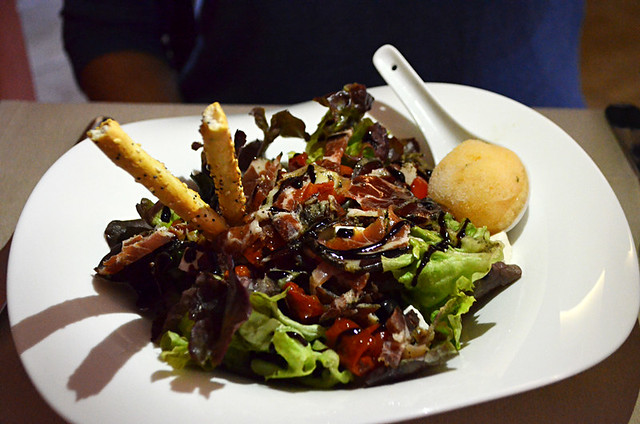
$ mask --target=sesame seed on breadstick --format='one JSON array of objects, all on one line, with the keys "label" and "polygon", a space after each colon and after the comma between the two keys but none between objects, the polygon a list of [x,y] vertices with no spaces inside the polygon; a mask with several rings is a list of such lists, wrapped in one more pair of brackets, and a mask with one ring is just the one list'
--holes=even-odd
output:
[{"label": "sesame seed on breadstick", "polygon": [[87,135],[113,162],[134,177],[137,182],[142,184],[164,204],[186,221],[191,223],[208,237],[211,238],[228,228],[225,219],[203,201],[199,194],[190,188],[183,182],[168,171],[165,165],[152,157],[146,152],[124,132],[117,121],[110,119],[104,122],[97,128],[89,131]]},{"label": "sesame seed on breadstick", "polygon": [[216,102],[208,106],[203,112],[200,132],[203,138],[204,152],[211,175],[213,179],[221,213],[230,224],[235,225],[241,224],[244,217],[246,200],[242,184],[242,176],[235,153],[235,147],[231,135],[226,116],[220,104]]}]

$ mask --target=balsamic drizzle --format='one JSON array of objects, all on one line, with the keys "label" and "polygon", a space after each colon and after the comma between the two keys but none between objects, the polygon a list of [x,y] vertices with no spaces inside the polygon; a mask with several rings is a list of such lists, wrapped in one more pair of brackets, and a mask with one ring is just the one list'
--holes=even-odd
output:
[{"label": "balsamic drizzle", "polygon": [[299,189],[303,187],[304,183],[304,179],[307,175],[311,183],[315,183],[316,177],[315,170],[313,164],[307,165],[307,170],[301,175],[289,178],[281,182],[278,190],[273,197],[272,203],[276,203],[277,200],[284,190],[289,187],[293,187],[295,189]]},{"label": "balsamic drizzle", "polygon": [[466,217],[456,235],[456,241],[453,245],[446,225],[445,213],[441,211],[438,216],[439,233],[443,240],[434,245],[430,245],[426,253],[416,271],[416,273],[412,281],[411,285],[415,287],[417,284],[418,277],[423,269],[427,264],[435,251],[444,251],[450,246],[458,248],[461,246],[462,238],[466,236],[466,229],[471,220]]},{"label": "balsamic drizzle", "polygon": [[384,237],[379,241],[375,243],[357,248],[342,250],[331,249],[319,243],[314,243],[317,249],[322,253],[336,258],[345,259],[358,259],[378,253],[376,250],[385,244],[404,227],[407,225],[412,225],[409,221],[403,220],[394,224]]}]

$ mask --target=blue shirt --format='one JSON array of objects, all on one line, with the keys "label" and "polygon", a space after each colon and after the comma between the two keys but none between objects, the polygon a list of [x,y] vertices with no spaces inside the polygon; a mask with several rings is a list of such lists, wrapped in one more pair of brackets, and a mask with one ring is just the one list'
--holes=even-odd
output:
[{"label": "blue shirt", "polygon": [[164,0],[103,0],[95,3],[87,0],[67,0],[63,10],[65,47],[76,74],[91,60],[101,54],[119,50],[137,50],[149,52],[170,61],[179,72],[181,90],[186,101],[205,103],[216,101],[231,103],[295,103],[337,90],[347,83],[357,82],[372,86],[385,84],[371,63],[372,54],[383,44],[393,44],[401,51],[425,81],[449,82],[475,86],[502,94],[533,107],[584,107],[580,83],[579,46],[584,7],[583,0],[495,0],[491,1],[469,0],[292,1],[288,0],[248,1],[236,0],[196,1]]}]

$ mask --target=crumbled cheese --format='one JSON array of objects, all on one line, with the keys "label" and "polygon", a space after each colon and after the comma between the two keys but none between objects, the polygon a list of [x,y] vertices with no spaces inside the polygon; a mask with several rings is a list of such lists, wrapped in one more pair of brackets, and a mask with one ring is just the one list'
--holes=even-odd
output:
[{"label": "crumbled cheese", "polygon": [[429,326],[422,315],[414,306],[410,305],[408,306],[407,306],[403,312],[406,316],[407,313],[411,311],[415,312],[418,317],[419,320],[418,327],[425,330],[428,330]]},{"label": "crumbled cheese", "polygon": [[412,186],[411,185],[417,176],[417,170],[415,166],[412,162],[404,162],[401,168],[401,172],[402,172],[405,178],[405,182],[408,186]]}]

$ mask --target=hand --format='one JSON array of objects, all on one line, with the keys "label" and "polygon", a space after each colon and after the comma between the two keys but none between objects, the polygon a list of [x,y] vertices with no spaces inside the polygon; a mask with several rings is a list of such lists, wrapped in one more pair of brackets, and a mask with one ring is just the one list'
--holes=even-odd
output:
[{"label": "hand", "polygon": [[97,101],[152,102],[182,102],[175,73],[166,62],[148,53],[131,51],[124,51],[105,54],[93,60],[81,71],[79,84],[90,100]]}]

